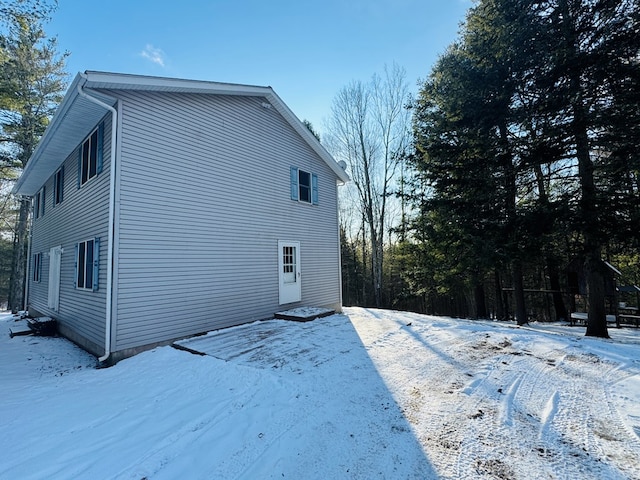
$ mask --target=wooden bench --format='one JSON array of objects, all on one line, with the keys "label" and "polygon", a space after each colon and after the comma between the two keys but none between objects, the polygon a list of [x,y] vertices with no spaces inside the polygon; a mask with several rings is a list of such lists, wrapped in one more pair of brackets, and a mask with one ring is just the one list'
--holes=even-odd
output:
[{"label": "wooden bench", "polygon": [[[588,314],[583,312],[573,312],[570,314],[571,320],[571,325],[578,324],[586,324],[588,319]],[[608,324],[614,323],[617,325],[618,323],[615,315],[606,315],[606,320]]]},{"label": "wooden bench", "polygon": [[618,317],[620,325],[621,324],[627,324],[631,325],[632,323],[637,329],[640,325],[640,315],[623,314],[619,314]]}]

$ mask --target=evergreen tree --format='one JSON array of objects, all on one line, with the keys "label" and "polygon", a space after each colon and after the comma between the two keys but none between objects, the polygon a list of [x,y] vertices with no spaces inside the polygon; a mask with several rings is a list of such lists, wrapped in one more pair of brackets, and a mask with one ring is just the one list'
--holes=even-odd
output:
[{"label": "evergreen tree", "polygon": [[472,280],[477,312],[483,312],[483,279],[494,266],[510,264],[513,279],[516,315],[519,324],[527,321],[522,282],[522,262],[526,255],[522,242],[523,234],[520,213],[516,207],[518,181],[523,167],[518,151],[519,109],[514,100],[517,93],[518,81],[527,65],[519,40],[527,33],[531,25],[519,2],[510,2],[509,8],[501,1],[484,1],[470,11],[460,40],[442,56],[421,91],[414,114],[416,144],[419,152],[416,168],[423,170],[430,181],[433,193],[429,208],[447,209],[438,218],[457,218],[458,236],[465,239],[461,246],[466,249],[468,262],[467,271]]},{"label": "evergreen tree", "polygon": [[[639,6],[637,0],[556,0],[546,2],[546,8],[539,18],[547,25],[547,36],[550,54],[548,64],[537,70],[539,84],[551,86],[551,91],[542,107],[554,115],[556,125],[566,140],[566,155],[574,157],[577,172],[578,198],[574,211],[574,227],[581,237],[588,296],[588,314],[587,335],[607,337],[605,301],[605,277],[608,271],[602,261],[603,250],[611,239],[637,211],[638,189],[628,188],[633,181],[634,159],[628,153],[637,147],[638,115],[638,96],[636,92],[628,93],[628,88],[638,85],[638,54],[640,50],[640,37]],[[621,117],[626,117],[625,124],[621,123]],[[621,186],[619,180],[626,177]]]},{"label": "evergreen tree", "polygon": [[[470,12],[459,40],[443,55],[420,93],[415,112],[416,168],[427,179],[432,192],[425,210],[422,217],[441,222],[460,242],[458,247],[479,265],[501,260],[489,253],[493,247],[511,260],[518,322],[525,320],[521,270],[528,259],[540,257],[546,262],[557,316],[567,314],[559,292],[558,246],[571,228],[580,242],[588,289],[588,335],[606,336],[603,250],[614,240],[628,247],[638,242],[638,150],[640,110],[638,89],[640,41],[637,0],[612,1],[608,0],[481,0]],[[467,275],[473,278],[473,268],[467,268]]]},{"label": "evergreen tree", "polygon": [[[3,179],[14,178],[26,165],[33,152],[64,92],[67,76],[64,70],[66,54],[57,53],[55,37],[48,40],[41,24],[50,7],[37,2],[25,9],[25,2],[16,2],[13,9],[3,5],[7,27],[0,37],[0,136],[2,143],[0,147]],[[28,219],[30,211],[29,199],[19,199],[19,208],[14,235],[14,248],[9,308],[13,311],[21,309],[23,305],[27,244]]]}]

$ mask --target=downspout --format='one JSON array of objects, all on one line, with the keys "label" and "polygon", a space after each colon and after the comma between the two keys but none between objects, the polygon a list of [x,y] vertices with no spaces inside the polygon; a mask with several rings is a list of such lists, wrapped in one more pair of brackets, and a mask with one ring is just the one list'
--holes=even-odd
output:
[{"label": "downspout", "polygon": [[[113,262],[114,240],[115,206],[115,201],[116,159],[116,134],[118,127],[118,115],[117,110],[113,107],[84,92],[80,82],[77,88],[79,95],[111,112],[112,116],[111,137],[110,176],[109,204],[108,236],[106,301],[105,326],[105,342],[104,355],[98,358],[98,362],[104,362],[110,357],[111,353],[112,311],[113,287]],[[80,74],[86,82],[87,78],[86,74]]]}]

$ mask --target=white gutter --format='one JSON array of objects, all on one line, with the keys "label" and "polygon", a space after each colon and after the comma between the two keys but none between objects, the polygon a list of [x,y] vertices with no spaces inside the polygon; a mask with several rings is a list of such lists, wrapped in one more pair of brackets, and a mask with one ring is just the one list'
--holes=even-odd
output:
[{"label": "white gutter", "polygon": [[[118,126],[118,113],[115,108],[91,96],[82,90],[82,83],[78,84],[77,90],[80,95],[88,100],[97,104],[110,111],[112,115],[111,138],[110,176],[108,238],[106,302],[105,327],[105,351],[103,356],[98,358],[99,362],[103,362],[109,358],[111,351],[112,316],[113,280],[113,254],[114,246],[115,202],[116,158],[116,134]],[[86,74],[80,74],[86,83],[87,78]]]}]

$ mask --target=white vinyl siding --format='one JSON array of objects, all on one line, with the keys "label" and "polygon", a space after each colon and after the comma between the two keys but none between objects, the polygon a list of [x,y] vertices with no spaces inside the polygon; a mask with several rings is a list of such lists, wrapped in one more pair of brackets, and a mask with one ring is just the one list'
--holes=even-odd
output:
[{"label": "white vinyl siding", "polygon": [[[285,238],[301,242],[302,303],[306,305],[337,305],[340,300],[336,176],[275,110],[262,108],[263,98],[118,92],[123,101],[118,230],[119,240],[116,263],[117,320],[115,347],[119,350],[269,317],[279,310],[277,239]],[[323,202],[316,208],[302,208],[290,199],[290,165],[317,175],[316,187]],[[250,196],[246,190],[248,170],[253,180]]]}]

